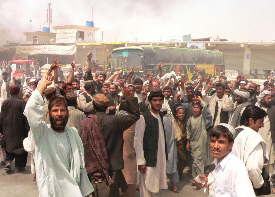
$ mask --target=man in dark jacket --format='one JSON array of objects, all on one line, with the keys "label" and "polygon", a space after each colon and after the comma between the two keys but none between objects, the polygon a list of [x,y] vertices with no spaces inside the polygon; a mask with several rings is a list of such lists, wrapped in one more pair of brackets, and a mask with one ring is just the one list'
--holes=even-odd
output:
[{"label": "man in dark jacket", "polygon": [[28,153],[24,150],[23,145],[23,141],[28,135],[29,126],[26,118],[23,114],[25,108],[26,102],[22,99],[19,98],[20,87],[17,85],[12,85],[9,92],[12,98],[5,100],[1,107],[0,126],[0,131],[4,136],[4,141],[0,144],[5,144],[4,148],[6,152],[6,164],[5,168],[7,172],[11,170],[11,163],[14,158],[15,160],[15,172],[19,172],[24,171],[27,161],[27,157]]},{"label": "man in dark jacket", "polygon": [[109,173],[111,177],[114,182],[110,187],[110,196],[115,197],[119,196],[119,187],[121,187],[123,193],[127,188],[127,184],[121,170],[122,170],[124,166],[123,157],[123,132],[134,124],[140,117],[140,113],[137,98],[133,97],[130,97],[130,93],[128,89],[122,92],[124,96],[129,105],[131,114],[127,115],[107,115],[105,112],[108,107],[109,103],[109,99],[103,94],[96,94],[93,100],[93,104],[100,127],[101,127],[106,146],[107,152],[109,159]]}]

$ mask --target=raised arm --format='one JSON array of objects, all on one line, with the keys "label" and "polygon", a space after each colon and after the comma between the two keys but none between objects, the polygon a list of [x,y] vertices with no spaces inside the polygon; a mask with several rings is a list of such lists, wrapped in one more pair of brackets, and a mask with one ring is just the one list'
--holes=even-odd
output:
[{"label": "raised arm", "polygon": [[45,129],[44,128],[48,126],[46,124],[42,119],[45,113],[43,106],[44,105],[44,101],[42,95],[47,86],[52,84],[52,77],[45,75],[42,79],[38,87],[32,94],[27,103],[25,108],[24,113],[27,118],[30,127],[33,133],[33,136],[36,144],[40,143],[40,137],[42,136]]},{"label": "raised arm", "polygon": [[74,78],[74,71],[75,67],[75,63],[74,60],[71,64],[71,68],[72,67],[69,75],[67,79],[67,82],[70,83],[71,83]]},{"label": "raised arm", "polygon": [[162,76],[162,71],[163,65],[161,61],[160,61],[158,65],[159,73],[158,75],[160,79]]}]

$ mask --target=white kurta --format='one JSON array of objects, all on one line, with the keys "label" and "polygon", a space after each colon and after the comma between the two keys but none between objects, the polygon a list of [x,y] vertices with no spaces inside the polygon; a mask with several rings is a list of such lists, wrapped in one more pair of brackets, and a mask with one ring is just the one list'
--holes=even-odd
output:
[{"label": "white kurta", "polygon": [[268,155],[266,153],[266,145],[264,141],[260,135],[255,131],[252,129],[248,127],[242,126],[236,128],[243,128],[243,130],[239,133],[234,141],[234,144],[232,149],[232,153],[237,156],[240,160],[242,160],[246,167],[248,171],[249,177],[253,184],[254,188],[259,188],[263,185],[264,181],[262,175],[261,175],[264,162],[265,158],[268,159]]},{"label": "white kurta", "polygon": [[[272,175],[274,171],[274,160],[273,145],[271,136],[270,121],[268,116],[267,115],[264,119],[264,127],[260,128],[258,132],[262,137],[263,139],[266,143],[267,148],[267,152],[269,159],[268,166],[267,171],[268,169],[268,173]],[[265,108],[261,108],[264,109],[266,111],[268,110]]]},{"label": "white kurta", "polygon": [[[158,149],[157,158],[157,162],[156,167],[146,167],[146,171],[145,174],[141,173],[139,173],[139,180],[141,196],[152,196],[151,192],[152,193],[156,193],[160,192],[161,189],[167,189],[168,187],[166,179],[166,162],[165,145],[165,141],[164,132],[160,116],[151,112],[153,116],[157,119],[158,119],[159,127]],[[135,133],[135,145],[136,153],[137,165],[146,165],[146,162],[144,157],[143,144],[143,140],[145,129],[145,121],[143,116],[142,115],[136,124]]]},{"label": "white kurta", "polygon": [[84,150],[82,142],[76,129],[72,127],[66,127],[64,132],[67,132],[69,139],[71,151],[72,151],[70,167],[70,172],[65,166],[59,157],[55,143],[55,138],[54,131],[42,119],[44,112],[43,106],[44,102],[42,97],[38,90],[35,90],[27,103],[24,113],[28,120],[31,129],[33,133],[33,137],[35,142],[35,158],[37,182],[40,197],[46,197],[50,196],[55,197],[77,197],[86,196],[93,192],[93,188],[87,176],[84,159]]},{"label": "white kurta", "polygon": [[247,170],[245,166],[242,161],[230,152],[229,154],[218,163],[216,159],[214,160],[215,164],[215,168],[213,172],[214,178],[214,186],[215,196],[224,197],[255,197],[255,195],[252,184],[249,178]]}]

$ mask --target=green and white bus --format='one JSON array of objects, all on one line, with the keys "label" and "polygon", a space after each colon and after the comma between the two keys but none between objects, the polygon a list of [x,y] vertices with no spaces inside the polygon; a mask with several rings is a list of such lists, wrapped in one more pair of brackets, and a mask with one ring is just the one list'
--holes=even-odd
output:
[{"label": "green and white bus", "polygon": [[225,70],[224,63],[224,58],[222,52],[218,51],[204,50],[196,49],[180,48],[172,47],[152,46],[143,46],[123,47],[114,49],[112,53],[112,59],[111,70],[113,71],[121,69],[127,70],[134,67],[138,75],[151,71],[154,75],[158,74],[158,68],[157,66],[160,61],[163,63],[163,74],[168,73],[174,71],[181,74],[186,74],[190,80],[195,70],[201,75],[210,74],[214,77]]}]

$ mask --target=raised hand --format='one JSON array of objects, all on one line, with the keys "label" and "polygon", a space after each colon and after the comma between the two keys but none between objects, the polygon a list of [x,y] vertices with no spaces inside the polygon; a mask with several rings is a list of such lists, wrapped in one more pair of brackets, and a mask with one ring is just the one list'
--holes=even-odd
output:
[{"label": "raised hand", "polygon": [[75,68],[75,63],[74,60],[71,64],[72,68]]},{"label": "raised hand", "polygon": [[163,68],[163,65],[161,61],[158,63],[158,68],[161,69]]},{"label": "raised hand", "polygon": [[90,51],[87,55],[87,59],[90,60],[92,59],[93,53]]}]

